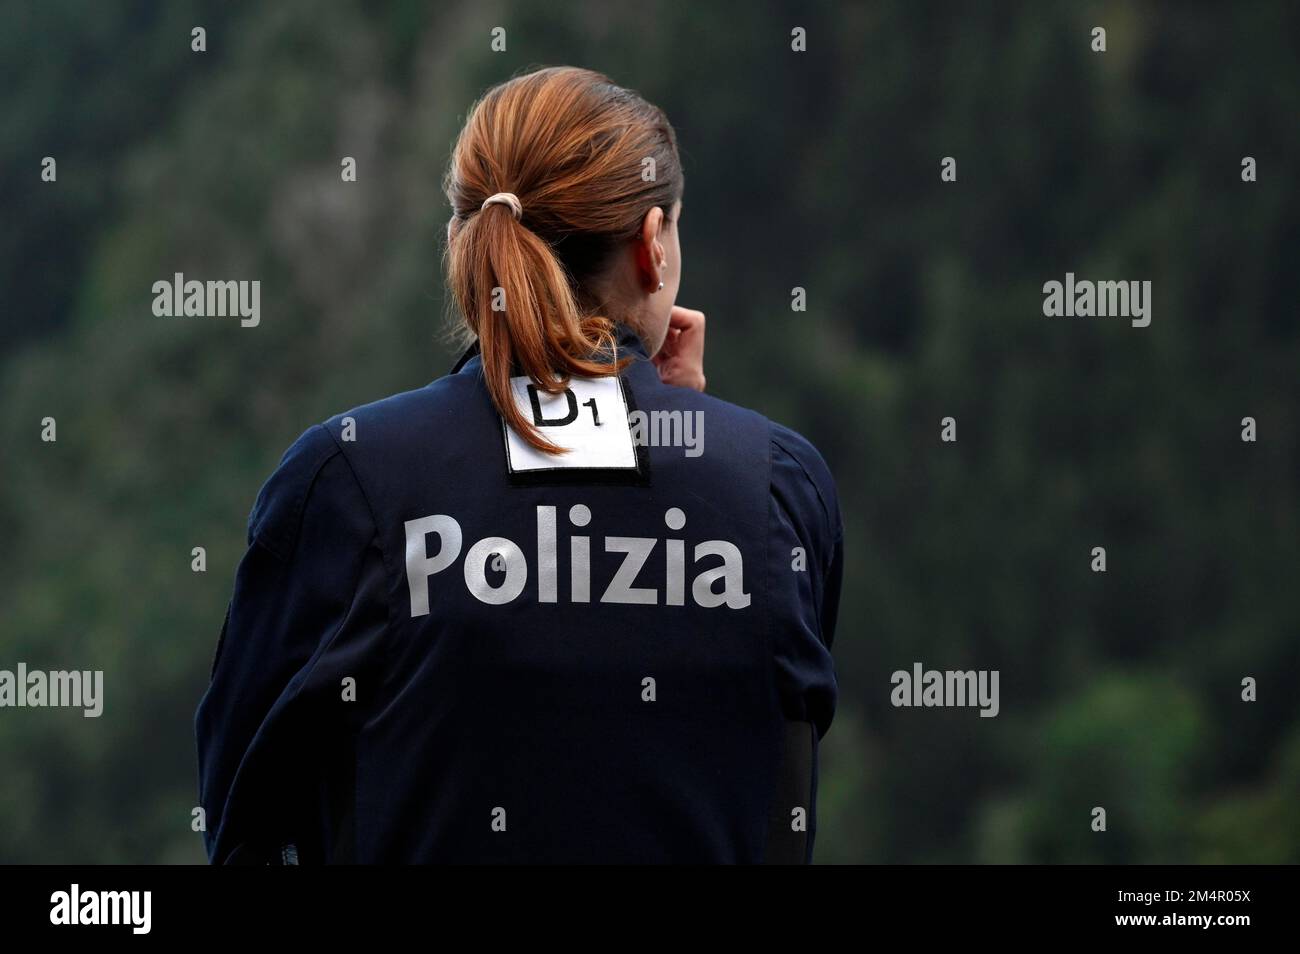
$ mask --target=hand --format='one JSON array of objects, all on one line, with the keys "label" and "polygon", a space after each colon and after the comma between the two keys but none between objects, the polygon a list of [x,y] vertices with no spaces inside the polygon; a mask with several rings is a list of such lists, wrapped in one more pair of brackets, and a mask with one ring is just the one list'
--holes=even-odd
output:
[{"label": "hand", "polygon": [[661,380],[665,384],[704,391],[706,383],[703,367],[703,359],[705,332],[705,314],[699,311],[673,306],[670,314],[668,331],[662,346],[653,359]]}]

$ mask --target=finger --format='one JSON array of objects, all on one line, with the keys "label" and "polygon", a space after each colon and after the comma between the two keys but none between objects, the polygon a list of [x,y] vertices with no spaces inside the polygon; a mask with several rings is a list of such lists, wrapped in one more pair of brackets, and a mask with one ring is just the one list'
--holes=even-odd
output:
[{"label": "finger", "polygon": [[702,327],[706,318],[703,312],[674,305],[671,310],[669,318],[669,327],[684,332]]},{"label": "finger", "polygon": [[681,333],[680,329],[669,328],[661,345],[654,358],[655,361],[661,361],[673,356],[677,353],[681,342]]}]

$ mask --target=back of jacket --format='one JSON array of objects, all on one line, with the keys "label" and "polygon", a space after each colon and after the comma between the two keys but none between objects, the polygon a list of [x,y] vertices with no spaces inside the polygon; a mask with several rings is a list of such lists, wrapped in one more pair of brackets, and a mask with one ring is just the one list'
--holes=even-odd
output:
[{"label": "back of jacket", "polygon": [[563,395],[546,395],[516,378],[516,399],[552,440],[572,450],[561,458],[537,454],[506,427],[488,397],[477,356],[427,387],[348,412],[310,429],[290,448],[258,497],[206,695],[196,716],[207,848],[213,862],[740,862],[807,861],[815,828],[816,745],[831,723],[837,690],[830,654],[841,573],[841,521],[833,483],[820,455],[801,437],[751,412],[696,392],[662,385],[637,336],[620,328],[620,352],[635,359],[619,377],[575,381]]}]

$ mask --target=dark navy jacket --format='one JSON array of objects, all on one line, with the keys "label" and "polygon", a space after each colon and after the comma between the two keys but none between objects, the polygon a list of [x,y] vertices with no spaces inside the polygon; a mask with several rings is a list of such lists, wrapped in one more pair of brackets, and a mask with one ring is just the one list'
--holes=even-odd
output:
[{"label": "dark navy jacket", "polygon": [[[195,716],[207,850],[214,863],[535,862],[728,863],[810,861],[815,828],[816,750],[832,719],[838,695],[831,655],[841,575],[842,525],[833,481],[819,453],[799,435],[757,414],[695,391],[663,385],[636,335],[620,329],[620,352],[636,360],[595,397],[563,395],[533,408],[562,445],[567,427],[623,441],[616,458],[591,458],[591,468],[531,469],[488,398],[477,355],[429,386],[355,409],[309,429],[290,447],[257,498],[207,691]],[[689,420],[704,429],[697,447],[661,446],[669,427]],[[633,461],[620,430],[632,435]]]}]

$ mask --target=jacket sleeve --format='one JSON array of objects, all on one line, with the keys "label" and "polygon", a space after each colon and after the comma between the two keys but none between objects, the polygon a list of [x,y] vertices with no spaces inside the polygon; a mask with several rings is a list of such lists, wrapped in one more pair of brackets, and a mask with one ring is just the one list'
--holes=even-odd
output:
[{"label": "jacket sleeve", "polygon": [[386,577],[370,507],[340,447],[323,425],[316,425],[294,442],[260,492],[249,519],[248,548],[239,564],[208,687],[195,716],[201,803],[206,815],[205,843],[211,863],[274,862],[289,845],[303,861],[326,859],[332,832],[346,831],[348,786],[344,783],[358,723],[356,708],[381,678],[376,668],[387,623]]},{"label": "jacket sleeve", "polygon": [[838,691],[831,651],[836,629],[843,567],[843,529],[835,485],[826,464],[813,446],[796,432],[773,424],[770,564],[768,576],[772,582],[775,613],[773,638],[781,697],[787,719],[812,722],[819,740],[829,728],[837,703]]},{"label": "jacket sleeve", "polygon": [[[771,443],[771,489],[768,581],[770,589],[770,623],[778,696],[786,720],[780,771],[770,813],[765,859],[770,864],[811,863],[817,826],[818,745],[830,727],[837,703],[838,689],[831,652],[836,626],[843,565],[842,524],[834,482],[823,460],[813,446],[793,431],[773,424]],[[802,834],[792,829],[790,812],[798,806],[806,810],[806,829]]]}]

